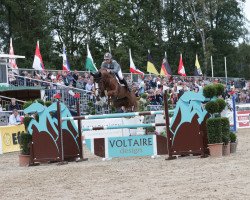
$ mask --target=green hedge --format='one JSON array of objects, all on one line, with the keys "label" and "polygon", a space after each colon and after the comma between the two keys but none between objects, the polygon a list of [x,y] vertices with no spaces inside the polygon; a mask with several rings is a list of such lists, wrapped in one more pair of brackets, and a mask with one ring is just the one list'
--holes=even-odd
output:
[{"label": "green hedge", "polygon": [[214,86],[216,90],[216,95],[214,96],[219,96],[223,94],[224,90],[224,86],[221,84],[214,84]]},{"label": "green hedge", "polygon": [[211,118],[206,121],[207,126],[208,142],[210,144],[218,143],[222,143],[222,136],[221,119],[219,118]]},{"label": "green hedge", "polygon": [[231,132],[230,135],[230,140],[232,143],[236,142],[237,137],[235,133]]},{"label": "green hedge", "polygon": [[20,146],[21,154],[24,155],[30,155],[30,143],[32,140],[32,135],[28,134],[29,133],[22,132],[20,135]]},{"label": "green hedge", "polygon": [[217,113],[219,108],[217,103],[215,101],[211,101],[207,103],[206,102],[205,109],[206,109],[208,113],[212,114]]},{"label": "green hedge", "polygon": [[227,145],[229,143],[230,139],[230,123],[228,118],[224,117],[222,118],[221,119],[221,125],[222,137],[223,143]]},{"label": "green hedge", "polygon": [[218,107],[217,113],[221,113],[225,108],[226,107],[226,103],[224,99],[217,99],[215,102],[217,103]]},{"label": "green hedge", "polygon": [[203,93],[204,97],[209,98],[214,98],[212,97],[216,96],[217,92],[216,87],[215,89],[214,85],[208,85],[203,88]]}]

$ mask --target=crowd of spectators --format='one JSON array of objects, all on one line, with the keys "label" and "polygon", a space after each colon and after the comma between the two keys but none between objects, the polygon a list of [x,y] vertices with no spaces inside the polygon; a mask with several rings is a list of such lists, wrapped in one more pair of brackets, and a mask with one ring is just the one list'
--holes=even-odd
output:
[{"label": "crowd of spectators", "polygon": [[204,86],[213,83],[222,83],[225,87],[225,91],[223,95],[223,99],[229,97],[230,95],[234,95],[237,103],[250,103],[250,83],[242,79],[237,82],[233,81],[228,82],[228,84],[223,83],[221,79],[215,79],[200,77],[161,77],[157,77],[147,76],[138,80],[138,82],[132,82],[130,76],[127,76],[127,82],[133,87],[136,92],[137,96],[139,96],[144,93],[147,93],[150,104],[155,105],[161,105],[163,100],[163,91],[166,90],[170,97],[171,103],[174,105],[185,91],[192,91],[197,92],[201,91]]},{"label": "crowd of spectators", "polygon": [[[182,77],[178,76],[168,77],[163,77],[151,75],[139,76],[132,80],[130,75],[125,76],[125,77],[131,89],[135,91],[136,95],[139,96],[146,93],[151,105],[161,105],[163,100],[163,91],[167,90],[170,96],[171,103],[175,104],[183,93],[186,91],[193,91],[197,92],[201,90],[206,85],[212,83],[223,83],[225,86],[225,92],[223,96],[224,98],[230,95],[234,95],[237,103],[250,103],[250,82],[243,79],[238,79],[238,81],[228,81],[227,86],[222,79],[216,78],[212,79],[208,77],[209,78],[199,77]],[[34,71],[31,73],[24,71],[18,76],[14,76],[13,72],[9,72],[9,80],[11,84],[14,84],[30,86],[42,86],[55,91],[52,93],[55,94],[58,88],[65,88],[65,91],[70,94],[73,98],[75,94],[70,88],[77,88],[83,90],[93,98],[94,98],[94,84],[93,77],[87,72],[83,72],[80,74],[76,69],[72,72],[60,71],[55,72],[49,71],[45,71],[41,73]],[[74,100],[72,97],[72,104],[74,104]]]}]

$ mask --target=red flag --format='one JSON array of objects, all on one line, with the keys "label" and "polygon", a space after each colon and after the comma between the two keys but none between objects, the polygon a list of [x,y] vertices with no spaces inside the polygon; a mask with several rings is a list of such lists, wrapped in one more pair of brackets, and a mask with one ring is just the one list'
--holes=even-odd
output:
[{"label": "red flag", "polygon": [[[13,69],[18,69],[16,62],[16,60],[15,59],[11,59],[10,57],[9,61],[10,67]],[[10,38],[10,45],[9,54],[14,56],[14,51],[12,43],[12,38]]]},{"label": "red flag", "polygon": [[54,98],[58,99],[62,98],[61,97],[60,93],[58,93],[54,95]]},{"label": "red flag", "polygon": [[79,93],[75,93],[74,98],[80,98],[80,94]]},{"label": "red flag", "polygon": [[178,74],[182,76],[186,76],[184,65],[182,59],[182,54],[180,54],[180,58],[178,70]]},{"label": "red flag", "polygon": [[36,47],[34,60],[32,68],[36,69],[37,70],[44,70],[44,66],[42,58],[40,51],[39,45],[39,41],[37,41],[37,43]]},{"label": "red flag", "polygon": [[144,73],[138,69],[136,68],[131,55],[131,50],[129,49],[130,64],[130,72],[134,74],[140,74],[144,76]]}]

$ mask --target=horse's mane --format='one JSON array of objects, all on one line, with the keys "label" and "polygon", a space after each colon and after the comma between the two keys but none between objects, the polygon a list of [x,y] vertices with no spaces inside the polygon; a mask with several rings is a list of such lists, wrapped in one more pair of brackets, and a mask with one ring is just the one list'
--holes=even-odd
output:
[{"label": "horse's mane", "polygon": [[115,75],[111,73],[110,73],[105,69],[100,69],[99,71],[102,75],[102,79],[115,78]]}]

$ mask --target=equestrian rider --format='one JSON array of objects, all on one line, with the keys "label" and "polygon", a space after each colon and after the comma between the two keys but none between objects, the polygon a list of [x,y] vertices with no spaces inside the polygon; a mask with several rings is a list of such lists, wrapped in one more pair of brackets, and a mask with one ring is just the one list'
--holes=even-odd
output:
[{"label": "equestrian rider", "polygon": [[120,83],[124,84],[127,90],[130,92],[130,90],[126,81],[122,74],[121,68],[119,64],[118,65],[117,61],[112,59],[112,57],[111,53],[105,53],[104,56],[104,60],[101,66],[101,68],[106,68],[109,73],[110,71],[114,73],[118,78]]}]

